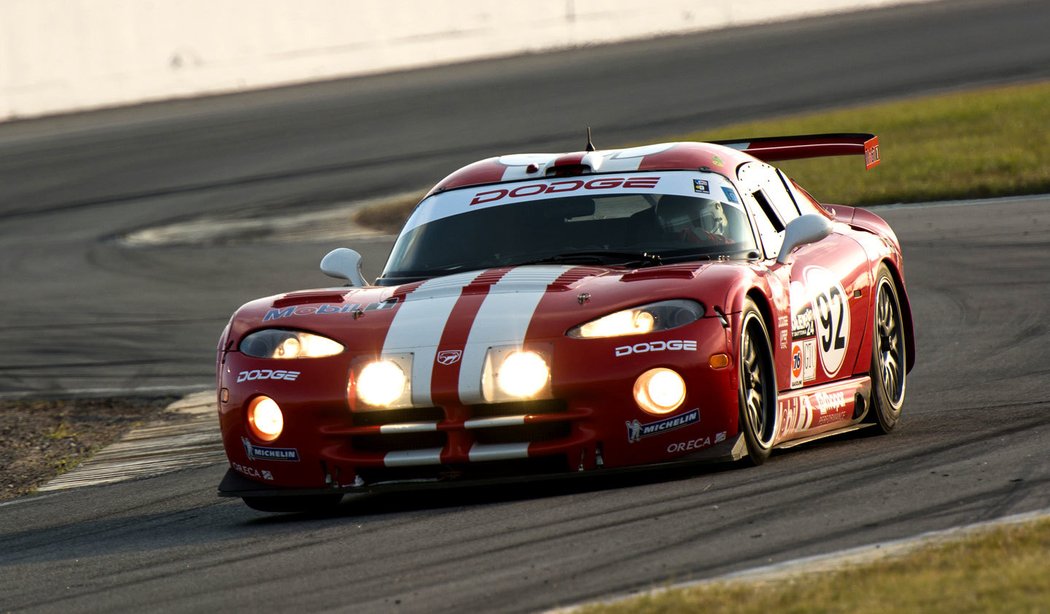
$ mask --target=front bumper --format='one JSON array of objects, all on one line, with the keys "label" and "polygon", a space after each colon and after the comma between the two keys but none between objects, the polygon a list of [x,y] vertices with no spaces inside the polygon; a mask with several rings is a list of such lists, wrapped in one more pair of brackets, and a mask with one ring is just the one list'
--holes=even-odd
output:
[{"label": "front bumper", "polygon": [[[263,378],[245,379],[241,374],[276,369],[273,361],[250,358],[235,352],[227,354],[219,372],[224,401],[220,403],[220,422],[231,471],[219,489],[224,495],[249,496],[364,492],[399,485],[415,488],[428,484],[505,482],[516,478],[528,479],[711,458],[732,458],[736,441],[738,408],[735,362],[719,369],[709,366],[710,355],[732,354],[724,328],[712,318],[660,335],[645,336],[645,342],[681,339],[696,340],[696,351],[617,353],[625,339],[547,339],[542,344],[552,348],[551,399],[502,403],[462,404],[453,390],[434,389],[432,406],[376,411],[353,411],[347,399],[347,373],[356,355],[301,361],[296,380]],[[687,397],[682,406],[667,416],[653,416],[639,410],[633,398],[633,383],[640,374],[656,366],[677,370],[687,381]],[[285,411],[285,431],[272,443],[255,440],[246,427],[245,407],[260,393],[275,399]]]}]

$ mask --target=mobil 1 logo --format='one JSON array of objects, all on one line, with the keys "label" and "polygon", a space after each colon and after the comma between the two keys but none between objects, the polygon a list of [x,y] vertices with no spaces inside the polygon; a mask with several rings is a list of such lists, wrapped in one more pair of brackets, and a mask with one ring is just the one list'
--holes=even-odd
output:
[{"label": "mobil 1 logo", "polygon": [[818,352],[823,370],[829,377],[836,375],[842,366],[848,345],[850,328],[850,309],[845,291],[839,279],[830,271],[821,267],[807,267],[804,274],[808,291],[813,298],[811,303],[816,327]]}]

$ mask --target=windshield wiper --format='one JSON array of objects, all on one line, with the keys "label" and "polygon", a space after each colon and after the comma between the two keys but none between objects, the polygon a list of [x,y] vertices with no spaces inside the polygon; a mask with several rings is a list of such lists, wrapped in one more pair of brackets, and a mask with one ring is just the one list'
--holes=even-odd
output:
[{"label": "windshield wiper", "polygon": [[615,263],[627,265],[636,263],[642,266],[655,266],[664,263],[659,255],[647,252],[628,252],[597,250],[586,251],[568,252],[530,261],[520,263],[517,265],[590,263],[603,264],[610,264]]}]

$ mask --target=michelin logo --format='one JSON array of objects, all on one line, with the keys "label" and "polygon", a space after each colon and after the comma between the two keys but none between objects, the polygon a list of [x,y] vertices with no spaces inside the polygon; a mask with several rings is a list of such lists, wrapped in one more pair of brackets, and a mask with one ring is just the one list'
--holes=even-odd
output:
[{"label": "michelin logo", "polygon": [[632,421],[625,421],[629,443],[634,443],[639,441],[643,438],[681,428],[692,424],[699,423],[700,417],[698,409],[694,409],[684,414],[655,422],[643,424],[636,419]]},{"label": "michelin logo", "polygon": [[258,446],[251,443],[246,437],[242,437],[242,442],[246,454],[249,460],[254,461],[259,460],[299,462],[300,458],[297,449],[291,448],[270,448]]}]

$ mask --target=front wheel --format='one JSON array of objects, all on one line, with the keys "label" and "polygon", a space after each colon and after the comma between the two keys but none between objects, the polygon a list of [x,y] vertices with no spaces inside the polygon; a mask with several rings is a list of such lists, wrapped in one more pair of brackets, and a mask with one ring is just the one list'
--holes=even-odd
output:
[{"label": "front wheel", "polygon": [[776,430],[776,410],[777,396],[775,370],[768,330],[759,310],[749,298],[745,303],[741,319],[738,368],[739,381],[738,392],[740,429],[744,435],[749,459],[755,465],[760,465],[768,459],[773,446]]},{"label": "front wheel", "polygon": [[881,264],[876,280],[875,310],[870,373],[872,381],[872,411],[867,420],[875,423],[882,433],[888,433],[894,429],[900,418],[906,387],[906,344],[904,338],[901,311],[895,284],[886,266]]}]

